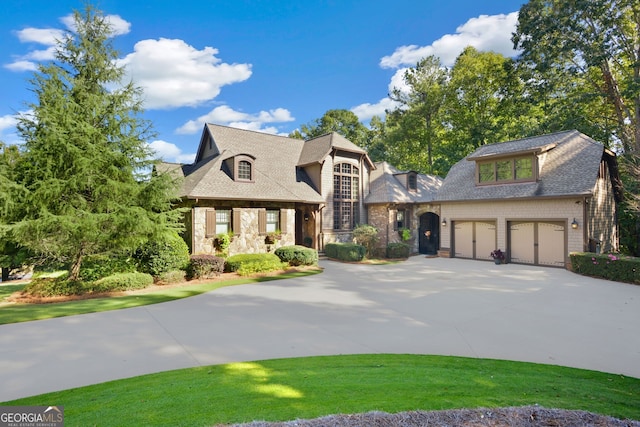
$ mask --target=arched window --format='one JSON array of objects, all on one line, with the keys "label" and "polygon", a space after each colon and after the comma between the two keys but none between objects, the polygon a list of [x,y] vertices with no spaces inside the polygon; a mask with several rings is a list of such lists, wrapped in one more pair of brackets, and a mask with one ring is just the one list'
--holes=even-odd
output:
[{"label": "arched window", "polygon": [[234,157],[234,180],[237,181],[249,182],[253,182],[255,178],[254,173],[254,160],[251,156],[245,155],[239,155]]},{"label": "arched window", "polygon": [[333,177],[334,181],[334,200],[333,204],[334,210],[334,230],[352,230],[359,221],[359,168],[348,163],[339,163],[334,166],[334,173]]},{"label": "arched window", "polygon": [[246,160],[241,160],[238,164],[238,174],[237,176],[239,180],[251,180],[252,176],[252,166],[250,162]]}]

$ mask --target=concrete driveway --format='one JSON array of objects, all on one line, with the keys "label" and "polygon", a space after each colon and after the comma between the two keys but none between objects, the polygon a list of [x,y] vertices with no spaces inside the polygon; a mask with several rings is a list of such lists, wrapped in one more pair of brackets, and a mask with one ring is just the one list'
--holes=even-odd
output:
[{"label": "concrete driveway", "polygon": [[495,265],[489,262],[416,256],[396,265],[371,266],[322,261],[325,273],[302,278],[224,288],[192,298],[137,308],[0,326],[0,401],[177,368],[284,357],[363,353],[405,353],[451,355],[539,362],[597,370],[640,378],[640,286],[587,278],[559,269],[517,265]]}]

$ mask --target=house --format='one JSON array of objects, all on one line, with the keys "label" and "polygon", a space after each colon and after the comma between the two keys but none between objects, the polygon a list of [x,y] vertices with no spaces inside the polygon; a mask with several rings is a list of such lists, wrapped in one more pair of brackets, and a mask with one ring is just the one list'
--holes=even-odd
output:
[{"label": "house", "polygon": [[[366,152],[337,133],[328,134],[307,141],[211,124],[204,127],[194,164],[188,165],[163,163],[158,166],[158,172],[168,171],[184,178],[181,194],[184,206],[191,209],[185,220],[187,241],[192,253],[215,253],[217,235],[230,232],[234,235],[228,253],[245,253],[266,252],[283,245],[303,244],[322,250],[327,242],[350,241],[352,227],[366,221],[362,195],[368,193],[370,172],[374,167]],[[279,238],[272,243],[270,236],[275,234]]]},{"label": "house", "polygon": [[490,259],[490,253],[498,247],[507,253],[507,262],[565,267],[568,263],[568,253],[576,251],[616,251],[618,247],[617,205],[622,195],[615,154],[584,134],[574,130],[513,141],[484,145],[452,167],[442,185],[435,200],[440,206],[442,225],[440,237],[441,254],[445,256],[479,259]]},{"label": "house", "polygon": [[[378,228],[379,246],[384,248],[388,243],[403,242],[412,245],[412,252],[418,252],[428,254],[436,254],[439,248],[440,214],[440,206],[433,202],[442,183],[442,179],[436,176],[421,174],[415,171],[400,171],[386,162],[375,163],[376,168],[371,173],[370,191],[365,197],[364,203],[367,208],[368,218],[368,223]],[[409,230],[409,240],[402,240],[402,229]]]},{"label": "house", "polygon": [[182,205],[191,211],[185,217],[186,239],[192,253],[216,253],[219,234],[233,234],[229,254],[267,252],[284,245],[303,244],[322,251],[327,243],[351,241],[353,228],[359,224],[369,223],[378,229],[380,247],[402,240],[403,233],[414,252],[475,259],[490,259],[490,252],[497,248],[507,252],[508,262],[566,266],[569,252],[589,250],[613,251],[618,249],[617,206],[621,193],[615,154],[577,130],[482,146],[453,166],[445,179],[412,171],[401,171],[384,162],[374,164],[364,150],[334,132],[307,141],[210,124],[204,127],[194,164],[188,165],[161,163],[157,171],[170,172],[183,177]]}]

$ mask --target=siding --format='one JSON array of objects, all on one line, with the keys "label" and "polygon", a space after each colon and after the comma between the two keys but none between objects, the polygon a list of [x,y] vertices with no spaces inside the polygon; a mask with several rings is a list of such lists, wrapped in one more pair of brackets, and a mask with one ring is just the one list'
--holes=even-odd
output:
[{"label": "siding", "polygon": [[[441,248],[451,248],[451,225],[454,220],[496,219],[497,247],[506,251],[507,231],[507,221],[520,219],[531,220],[567,221],[568,239],[568,252],[584,251],[584,235],[583,200],[577,197],[565,200],[537,200],[505,201],[462,203],[441,203],[441,219],[447,218],[447,227],[441,226]],[[574,217],[579,223],[579,227],[575,231],[570,225]]]}]

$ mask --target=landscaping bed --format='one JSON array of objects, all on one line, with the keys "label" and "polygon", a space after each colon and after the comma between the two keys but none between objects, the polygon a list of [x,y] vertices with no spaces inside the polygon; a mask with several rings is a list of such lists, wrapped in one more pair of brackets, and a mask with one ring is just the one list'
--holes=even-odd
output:
[{"label": "landscaping bed", "polygon": [[588,412],[557,409],[548,409],[537,406],[528,406],[524,407],[466,409],[434,411],[410,411],[393,414],[376,411],[361,414],[343,415],[333,415],[307,420],[297,420],[285,422],[256,422],[241,424],[234,424],[233,427],[358,427],[364,426],[371,427],[420,427],[427,426],[450,427],[529,427],[552,426],[575,427],[640,427],[640,421],[618,419]]}]

